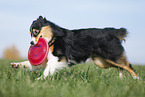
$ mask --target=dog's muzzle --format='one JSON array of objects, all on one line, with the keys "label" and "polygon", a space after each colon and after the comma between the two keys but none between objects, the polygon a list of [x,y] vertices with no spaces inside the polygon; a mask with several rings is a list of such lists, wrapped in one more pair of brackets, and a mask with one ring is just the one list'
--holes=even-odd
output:
[{"label": "dog's muzzle", "polygon": [[34,45],[34,41],[31,41],[30,44],[33,45]]},{"label": "dog's muzzle", "polygon": [[36,45],[38,43],[35,41],[35,37],[32,37],[31,40],[30,44],[32,45]]}]

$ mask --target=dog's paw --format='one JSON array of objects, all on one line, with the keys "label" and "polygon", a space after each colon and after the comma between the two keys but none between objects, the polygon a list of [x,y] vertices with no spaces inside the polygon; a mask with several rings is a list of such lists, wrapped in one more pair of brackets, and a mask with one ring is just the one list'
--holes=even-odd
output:
[{"label": "dog's paw", "polygon": [[36,80],[43,80],[43,77],[42,76],[35,79]]},{"label": "dog's paw", "polygon": [[133,76],[133,79],[141,79],[137,76]]},{"label": "dog's paw", "polygon": [[34,80],[44,80],[46,78],[42,76],[39,77]]},{"label": "dog's paw", "polygon": [[18,63],[10,63],[11,67],[14,68],[20,68],[18,67],[22,64]]}]

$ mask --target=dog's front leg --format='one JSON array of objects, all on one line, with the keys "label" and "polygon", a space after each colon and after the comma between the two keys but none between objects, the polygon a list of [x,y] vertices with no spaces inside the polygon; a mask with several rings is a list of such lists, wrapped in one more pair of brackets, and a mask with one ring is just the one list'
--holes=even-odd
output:
[{"label": "dog's front leg", "polygon": [[61,61],[58,59],[59,58],[52,55],[54,54],[50,53],[49,53],[47,65],[44,71],[42,76],[38,78],[37,79],[37,80],[41,79],[45,79],[48,75],[52,75],[56,72],[54,71],[61,69],[65,67],[68,67],[68,65],[65,59],[63,58]]},{"label": "dog's front leg", "polygon": [[26,68],[30,70],[32,70],[32,66],[29,61],[23,61],[25,62],[12,63],[10,63],[10,64],[12,68]]}]

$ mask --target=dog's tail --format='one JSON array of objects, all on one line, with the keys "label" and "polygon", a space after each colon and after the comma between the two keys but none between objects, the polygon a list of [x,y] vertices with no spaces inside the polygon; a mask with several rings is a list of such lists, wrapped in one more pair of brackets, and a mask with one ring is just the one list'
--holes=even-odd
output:
[{"label": "dog's tail", "polygon": [[126,29],[124,28],[117,29],[113,28],[105,28],[106,31],[110,33],[111,32],[114,36],[118,38],[122,41],[125,41],[128,33]]},{"label": "dog's tail", "polygon": [[126,29],[125,28],[116,29],[119,31],[113,31],[113,35],[120,39],[122,41],[126,41],[127,35],[128,33]]}]

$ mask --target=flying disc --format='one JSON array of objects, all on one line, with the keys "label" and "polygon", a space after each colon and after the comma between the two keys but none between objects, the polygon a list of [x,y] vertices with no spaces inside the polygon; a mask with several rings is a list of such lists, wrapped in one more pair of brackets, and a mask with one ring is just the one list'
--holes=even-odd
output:
[{"label": "flying disc", "polygon": [[47,40],[43,38],[39,38],[39,39],[36,45],[32,46],[34,45],[31,45],[28,52],[28,60],[29,60],[31,64],[37,66],[35,65],[39,65],[44,62],[47,57],[48,53],[49,47]]}]

